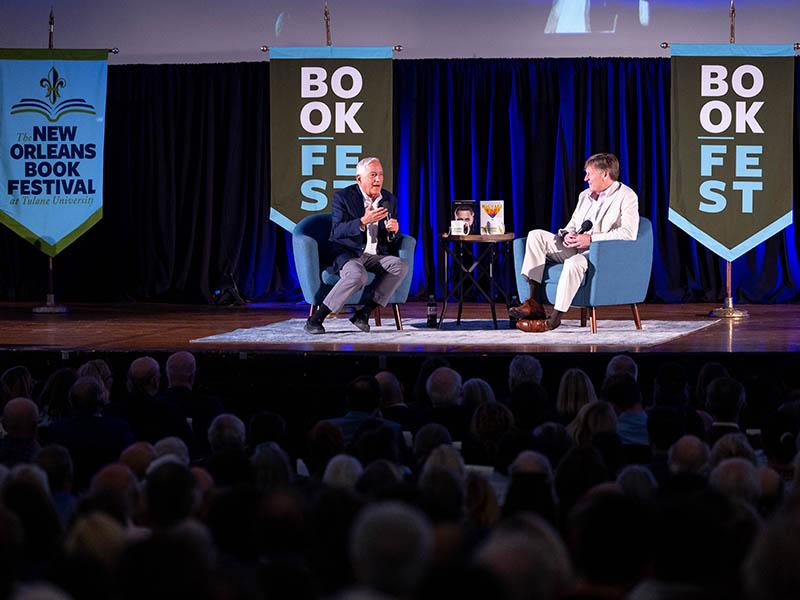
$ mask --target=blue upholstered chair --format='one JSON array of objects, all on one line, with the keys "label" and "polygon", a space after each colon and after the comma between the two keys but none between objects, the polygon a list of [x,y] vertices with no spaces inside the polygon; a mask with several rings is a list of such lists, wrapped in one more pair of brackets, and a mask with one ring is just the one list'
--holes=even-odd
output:
[{"label": "blue upholstered chair", "polygon": [[[651,274],[653,247],[652,223],[646,218],[640,216],[638,235],[635,241],[612,240],[593,242],[589,248],[589,268],[571,305],[581,307],[581,326],[586,324],[587,310],[590,310],[592,333],[596,333],[597,328],[596,307],[623,304],[630,304],[636,328],[642,329],[637,305],[645,299]],[[562,264],[547,262],[545,268],[541,290],[542,296],[538,301],[554,304],[557,284],[563,268]],[[520,274],[525,251],[526,238],[517,238],[513,245],[514,261],[519,299],[524,302],[529,296],[529,285],[527,279]]]},{"label": "blue upholstered chair", "polygon": [[[296,270],[305,301],[310,304],[310,313],[321,304],[327,294],[339,279],[338,275],[332,274],[325,269],[333,264],[336,254],[329,240],[332,219],[330,214],[315,214],[303,218],[294,228],[292,241]],[[407,301],[413,273],[416,242],[415,238],[402,234],[400,241],[399,256],[408,263],[408,273],[389,301],[392,307],[396,325],[398,330],[403,330],[399,305]],[[363,304],[369,298],[369,292],[355,294],[346,302],[350,304]],[[380,310],[376,309],[373,314],[377,326],[381,325]],[[375,274],[369,273],[366,291],[375,278]]]}]

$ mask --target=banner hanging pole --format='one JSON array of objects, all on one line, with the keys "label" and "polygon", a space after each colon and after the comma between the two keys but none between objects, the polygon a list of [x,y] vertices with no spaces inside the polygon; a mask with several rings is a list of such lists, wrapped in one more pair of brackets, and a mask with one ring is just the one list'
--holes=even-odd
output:
[{"label": "banner hanging pole", "polygon": [[[33,314],[65,314],[69,312],[66,306],[56,304],[55,300],[54,285],[54,261],[52,256],[48,256],[48,285],[46,297],[46,304],[42,306],[37,306],[32,309]],[[54,40],[55,20],[53,7],[51,6],[48,22],[48,49],[54,50]]]},{"label": "banner hanging pole", "polygon": [[[737,309],[734,306],[732,294],[732,263],[729,259],[726,263],[726,295],[723,307],[715,309],[709,312],[709,316],[720,318],[745,318],[749,317],[748,311]],[[736,35],[735,34],[735,0],[730,0],[729,14],[730,24],[730,32],[729,43],[735,44]]]},{"label": "banner hanging pole", "polygon": [[326,38],[326,46],[332,46],[332,41],[330,21],[330,12],[328,4],[328,0],[324,0],[324,15],[323,13]]}]

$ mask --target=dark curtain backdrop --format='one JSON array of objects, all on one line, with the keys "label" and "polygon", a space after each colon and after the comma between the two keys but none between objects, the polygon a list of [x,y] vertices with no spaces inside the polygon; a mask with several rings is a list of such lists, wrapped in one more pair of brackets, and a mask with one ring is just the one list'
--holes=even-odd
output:
[{"label": "dark curtain backdrop", "polygon": [[[439,233],[447,229],[451,199],[504,199],[506,226],[520,236],[532,228],[555,229],[567,221],[581,189],[584,158],[597,151],[612,151],[621,158],[621,178],[639,193],[641,214],[653,220],[656,248],[648,302],[720,301],[724,295],[724,262],[668,223],[670,72],[669,59],[577,58],[541,59],[397,60],[394,64],[395,191],[401,201],[401,226],[418,240],[412,296],[444,295]],[[106,137],[104,219],[55,259],[57,299],[75,301],[160,301],[204,303],[235,282],[244,297],[253,300],[299,300],[289,234],[269,222],[269,63],[211,65],[110,66]],[[737,302],[790,302],[800,295],[799,243],[791,226],[734,263],[734,294]],[[42,300],[46,290],[47,258],[4,227],[0,231],[2,300]],[[795,92],[795,122],[800,115],[800,93]],[[795,156],[800,141],[795,127]]]}]

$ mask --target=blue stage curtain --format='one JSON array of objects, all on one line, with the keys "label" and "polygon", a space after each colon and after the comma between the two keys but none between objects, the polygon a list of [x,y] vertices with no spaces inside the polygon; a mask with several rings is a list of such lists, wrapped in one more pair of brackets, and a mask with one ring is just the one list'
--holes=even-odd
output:
[{"label": "blue stage curtain", "polygon": [[[583,160],[593,152],[610,151],[620,156],[622,180],[639,192],[641,213],[654,222],[655,250],[649,302],[720,301],[724,296],[725,262],[667,222],[670,138],[670,59],[610,58],[528,59],[399,60],[394,63],[395,192],[401,200],[400,226],[418,239],[412,298],[444,295],[440,234],[447,229],[452,199],[504,199],[506,226],[520,237],[533,228],[555,229],[566,223],[583,188]],[[289,234],[269,221],[269,63],[204,65],[138,65],[110,66],[106,138],[104,219],[56,258],[56,294],[63,301],[147,300],[198,303],[214,301],[216,292],[236,284],[244,297],[254,300],[300,300]],[[792,302],[800,296],[800,265],[795,228],[790,227],[734,262],[734,295],[737,302]],[[0,300],[42,300],[46,291],[47,258],[6,228],[0,228]],[[800,116],[800,89],[795,91],[795,124]],[[800,138],[795,127],[795,155],[800,157]],[[795,199],[800,178],[795,174]]]}]

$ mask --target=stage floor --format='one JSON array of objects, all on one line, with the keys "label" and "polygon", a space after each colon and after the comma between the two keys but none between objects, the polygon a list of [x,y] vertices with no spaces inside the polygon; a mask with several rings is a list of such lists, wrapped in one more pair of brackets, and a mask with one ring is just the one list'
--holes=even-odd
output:
[{"label": "stage floor", "polygon": [[[702,330],[659,345],[646,348],[554,345],[538,344],[536,334],[530,334],[530,345],[511,344],[507,347],[468,345],[409,347],[399,344],[388,349],[365,342],[345,345],[338,344],[245,344],[234,347],[228,344],[191,344],[190,340],[242,328],[261,326],[291,318],[306,317],[308,308],[306,304],[257,304],[240,307],[219,307],[155,304],[68,304],[69,313],[65,315],[37,315],[32,313],[33,304],[0,304],[0,351],[137,353],[148,352],[164,353],[179,350],[189,350],[195,353],[259,353],[304,354],[353,352],[367,354],[415,353],[482,354],[592,352],[605,353],[625,351],[640,353],[785,353],[800,350],[800,305],[742,305],[737,307],[750,311],[749,319],[723,320]],[[709,311],[717,306],[708,304],[646,305],[639,308],[642,320],[707,320]],[[632,319],[629,306],[599,308],[598,319]],[[464,319],[490,319],[488,306],[481,304],[465,304]],[[424,318],[426,307],[424,303],[410,303],[402,306],[403,317]],[[391,311],[383,311],[384,323],[392,321]],[[451,304],[447,317],[454,320],[456,309]],[[578,319],[579,313],[574,308],[566,318]]]}]

